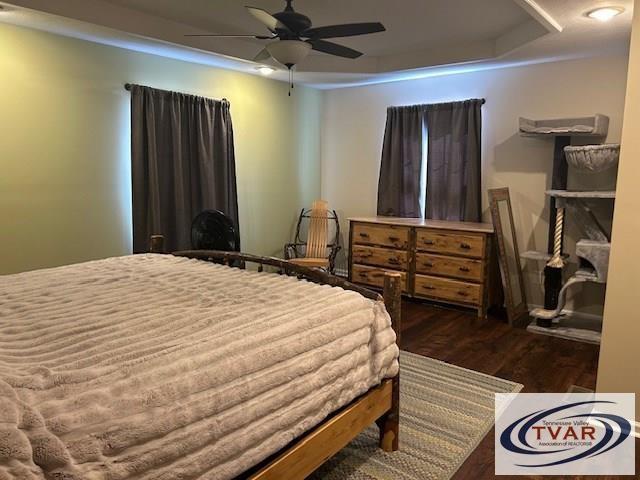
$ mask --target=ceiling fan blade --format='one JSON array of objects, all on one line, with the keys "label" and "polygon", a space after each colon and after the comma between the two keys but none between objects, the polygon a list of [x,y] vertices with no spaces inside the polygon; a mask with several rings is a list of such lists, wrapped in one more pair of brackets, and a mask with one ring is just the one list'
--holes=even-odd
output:
[{"label": "ceiling fan blade", "polygon": [[353,36],[382,32],[386,30],[382,24],[378,22],[372,23],[357,23],[338,25],[333,25],[307,29],[304,33],[303,36],[315,39],[333,38]]},{"label": "ceiling fan blade", "polygon": [[267,40],[276,38],[276,36],[272,36],[250,35],[243,35],[211,34],[188,34],[184,37],[204,37],[227,38],[252,38],[262,40]]},{"label": "ceiling fan blade", "polygon": [[340,45],[330,42],[322,40],[311,39],[306,41],[307,43],[311,44],[313,50],[314,50],[329,54],[346,58],[354,59],[359,57],[363,55],[363,53],[353,49]]},{"label": "ceiling fan blade", "polygon": [[271,55],[267,49],[268,48],[264,48],[254,57],[253,61],[256,62],[261,62],[270,58],[272,56]]},{"label": "ceiling fan blade", "polygon": [[275,33],[276,30],[279,29],[289,30],[285,25],[276,18],[266,11],[257,7],[245,6],[251,15],[267,27],[270,31]]}]

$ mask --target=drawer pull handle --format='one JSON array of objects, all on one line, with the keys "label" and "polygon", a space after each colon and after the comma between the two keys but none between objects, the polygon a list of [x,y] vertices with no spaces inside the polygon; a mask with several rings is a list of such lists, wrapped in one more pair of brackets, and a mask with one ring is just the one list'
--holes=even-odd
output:
[{"label": "drawer pull handle", "polygon": [[471,270],[467,267],[461,266],[463,267],[459,267],[459,270],[463,272],[468,272]]},{"label": "drawer pull handle", "polygon": [[388,237],[391,242],[398,242],[401,240],[397,237],[393,236],[390,236]]},{"label": "drawer pull handle", "polygon": [[471,247],[468,243],[464,243],[464,242],[460,244],[460,248],[465,249],[463,250],[467,250],[471,249]]},{"label": "drawer pull handle", "polygon": [[463,297],[468,297],[469,295],[470,294],[465,291],[458,291],[457,294]]},{"label": "drawer pull handle", "polygon": [[359,272],[359,276],[364,278],[367,277],[367,273],[365,272]]},{"label": "drawer pull handle", "polygon": [[367,233],[361,232],[360,234],[359,232],[359,236],[363,238],[369,238],[369,234]]},{"label": "drawer pull handle", "polygon": [[433,268],[433,263],[429,262],[424,262],[423,265],[424,267],[429,268]]},{"label": "drawer pull handle", "polygon": [[430,239],[424,239],[423,242],[427,245],[434,245],[434,241]]},{"label": "drawer pull handle", "polygon": [[435,287],[428,285],[423,285],[422,288],[426,290],[435,290]]},{"label": "drawer pull handle", "polygon": [[399,265],[400,263],[400,259],[393,257],[392,257],[388,259],[388,263],[394,265]]}]

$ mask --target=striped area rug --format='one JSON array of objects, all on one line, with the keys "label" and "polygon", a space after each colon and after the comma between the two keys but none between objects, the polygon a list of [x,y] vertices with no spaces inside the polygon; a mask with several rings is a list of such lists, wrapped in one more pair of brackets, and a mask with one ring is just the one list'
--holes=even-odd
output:
[{"label": "striped area rug", "polygon": [[401,400],[400,451],[387,454],[378,448],[378,428],[372,425],[309,478],[316,480],[439,480],[450,479],[469,455],[493,426],[494,420],[494,393],[505,393],[518,392],[522,385],[407,352],[401,352]]}]

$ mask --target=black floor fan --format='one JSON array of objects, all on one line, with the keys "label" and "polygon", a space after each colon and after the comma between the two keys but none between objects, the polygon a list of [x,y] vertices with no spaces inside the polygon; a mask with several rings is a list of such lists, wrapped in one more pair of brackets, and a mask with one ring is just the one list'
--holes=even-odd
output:
[{"label": "black floor fan", "polygon": [[204,210],[193,220],[191,228],[191,238],[192,248],[196,250],[208,250],[231,251],[240,252],[240,240],[238,231],[232,219],[222,212],[217,210]]}]

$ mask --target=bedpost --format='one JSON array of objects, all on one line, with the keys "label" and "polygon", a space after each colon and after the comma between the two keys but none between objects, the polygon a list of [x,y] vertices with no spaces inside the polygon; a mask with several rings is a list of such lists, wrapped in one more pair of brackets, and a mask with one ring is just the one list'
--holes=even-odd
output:
[{"label": "bedpost", "polygon": [[401,305],[402,283],[401,274],[389,272],[385,272],[384,279],[384,286],[383,295],[385,306],[391,318],[392,326],[397,338],[396,343],[400,346],[401,330]]},{"label": "bedpost", "polygon": [[150,252],[153,253],[165,253],[164,248],[164,236],[162,235],[152,235],[150,238]]},{"label": "bedpost", "polygon": [[[380,446],[384,451],[389,452],[398,450],[399,446],[399,432],[400,374],[398,373],[392,380],[392,405],[390,410],[378,419],[377,423],[380,429]],[[384,277],[384,286],[383,295],[385,306],[391,318],[393,328],[396,334],[396,342],[400,347],[401,331],[401,304],[402,282],[400,274],[387,272]]]}]

